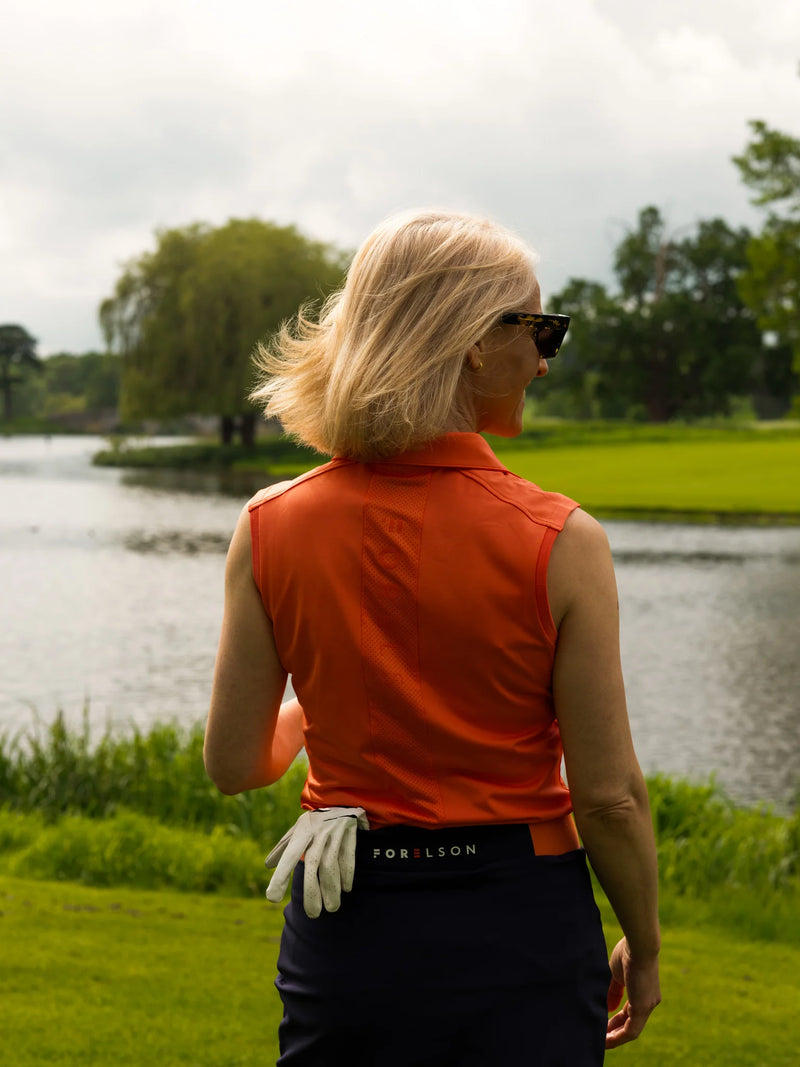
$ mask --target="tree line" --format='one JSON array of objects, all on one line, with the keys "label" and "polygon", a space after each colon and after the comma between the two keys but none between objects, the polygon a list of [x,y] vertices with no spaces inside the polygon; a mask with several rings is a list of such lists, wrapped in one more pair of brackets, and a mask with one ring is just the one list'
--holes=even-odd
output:
[{"label": "tree line", "polygon": [[[675,234],[656,205],[644,207],[613,252],[614,287],[584,278],[572,278],[551,298],[550,309],[572,315],[572,324],[555,373],[537,384],[536,403],[542,413],[574,417],[631,418],[662,421],[728,414],[744,406],[760,417],[775,418],[800,409],[800,140],[754,120],[746,149],[732,160],[766,218],[758,235],[714,217]],[[216,228],[201,223],[157,232],[155,249],[130,261],[98,311],[108,350],[79,357],[66,354],[39,360],[34,339],[19,325],[0,326],[0,383],[5,421],[13,419],[15,394],[26,413],[52,417],[66,411],[118,405],[123,424],[201,414],[218,417],[222,441],[230,441],[237,430],[246,444],[253,440],[257,415],[246,398],[252,384],[250,357],[256,342],[270,334],[304,302],[321,300],[341,284],[349,256],[339,248],[310,239],[295,228],[254,219],[236,219]]]}]

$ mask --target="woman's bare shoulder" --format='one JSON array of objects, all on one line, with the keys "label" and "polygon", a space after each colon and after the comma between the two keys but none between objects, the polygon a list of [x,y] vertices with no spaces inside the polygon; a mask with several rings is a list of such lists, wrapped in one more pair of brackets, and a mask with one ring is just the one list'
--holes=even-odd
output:
[{"label": "woman's bare shoulder", "polygon": [[571,513],[553,545],[548,566],[547,583],[551,611],[556,627],[577,599],[593,595],[599,588],[607,585],[610,577],[613,581],[613,566],[608,538],[601,524],[579,507]]}]

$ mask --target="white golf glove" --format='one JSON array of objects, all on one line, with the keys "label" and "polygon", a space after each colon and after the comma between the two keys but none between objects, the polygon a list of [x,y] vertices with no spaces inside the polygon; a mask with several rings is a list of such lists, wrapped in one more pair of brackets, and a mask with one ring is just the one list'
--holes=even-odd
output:
[{"label": "white golf glove", "polygon": [[270,852],[265,862],[266,868],[277,867],[265,894],[271,902],[280,902],[285,894],[295,866],[304,854],[305,868],[303,901],[306,914],[313,919],[320,916],[323,905],[328,912],[338,911],[341,901],[341,891],[351,891],[354,877],[357,829],[369,830],[369,823],[364,809],[359,807],[334,807],[305,812]]}]

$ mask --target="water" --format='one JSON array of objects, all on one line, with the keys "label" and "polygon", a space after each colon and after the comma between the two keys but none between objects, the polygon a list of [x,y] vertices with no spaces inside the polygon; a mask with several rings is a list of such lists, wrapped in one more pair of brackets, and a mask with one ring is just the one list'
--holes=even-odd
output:
[{"label": "water", "polygon": [[[221,483],[219,476],[157,472],[151,475],[90,467],[90,459],[103,440],[84,438],[0,438],[0,732],[30,727],[34,714],[48,723],[60,707],[76,723],[87,700],[97,732],[167,719],[194,724],[206,715],[222,608],[224,554],[243,501],[257,486],[245,478]],[[722,786],[739,800],[787,803],[800,778],[800,625],[800,530],[789,528],[726,528],[607,522],[620,591],[622,652],[634,740],[642,767],[706,779],[714,772]]]}]

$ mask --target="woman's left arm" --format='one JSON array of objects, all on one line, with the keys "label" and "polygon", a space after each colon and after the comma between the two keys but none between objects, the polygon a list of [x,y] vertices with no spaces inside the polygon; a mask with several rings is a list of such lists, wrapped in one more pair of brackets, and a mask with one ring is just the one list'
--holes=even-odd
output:
[{"label": "woman's left arm", "polygon": [[207,773],[221,791],[230,795],[271,784],[285,772],[303,746],[302,710],[295,699],[281,706],[287,676],[276,651],[271,621],[265,612],[252,572],[249,510],[245,507],[240,515],[228,553],[225,577],[225,604],[220,642],[216,660],[210,710],[205,734],[204,759]]}]

